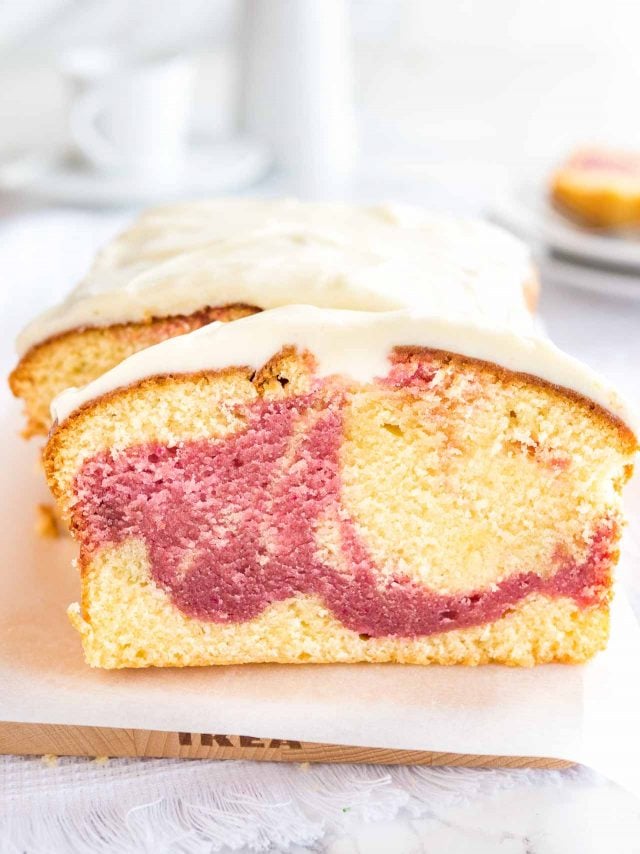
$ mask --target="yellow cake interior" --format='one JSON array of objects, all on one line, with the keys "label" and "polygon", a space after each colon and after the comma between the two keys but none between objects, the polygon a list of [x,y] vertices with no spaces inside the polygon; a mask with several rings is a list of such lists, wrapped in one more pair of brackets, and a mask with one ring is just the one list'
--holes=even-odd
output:
[{"label": "yellow cake interior", "polygon": [[[417,636],[377,636],[345,626],[321,597],[305,590],[270,604],[249,620],[218,622],[184,613],[152,575],[147,544],[138,536],[89,548],[86,537],[89,524],[75,488],[84,465],[106,451],[115,456],[144,445],[172,448],[203,440],[222,441],[233,437],[246,426],[248,407],[273,401],[302,400],[317,384],[313,356],[286,349],[256,373],[245,367],[185,376],[151,378],[92,402],[55,429],[44,454],[48,480],[81,546],[82,600],[70,612],[90,664],[105,668],[271,662],[395,661],[407,663],[475,664],[498,662],[513,665],[584,661],[606,645],[611,578],[621,523],[621,490],[630,473],[636,439],[622,423],[590,401],[532,378],[448,353],[420,350],[396,353],[403,377],[420,365],[429,367],[429,383],[356,383],[342,376],[324,380],[327,395],[340,395],[342,419],[339,455],[340,514],[348,516],[372,560],[381,587],[400,575],[404,583],[422,586],[440,596],[494,589],[527,571],[549,582],[560,565],[586,566],[603,529],[609,539],[598,591],[590,599],[538,591],[515,601],[489,622]],[[328,511],[314,522],[315,552],[336,573],[350,572],[337,536],[336,516]],[[302,425],[319,416],[300,408]]]},{"label": "yellow cake interior", "polygon": [[235,320],[258,311],[248,306],[235,305],[206,309],[188,316],[153,319],[144,322],[119,324],[102,327],[75,329],[45,341],[31,348],[20,361],[10,376],[10,386],[15,396],[23,400],[26,419],[25,436],[46,435],[51,422],[49,409],[52,401],[58,394],[70,387],[80,387],[92,381],[134,353],[172,337],[193,331],[210,322]]}]

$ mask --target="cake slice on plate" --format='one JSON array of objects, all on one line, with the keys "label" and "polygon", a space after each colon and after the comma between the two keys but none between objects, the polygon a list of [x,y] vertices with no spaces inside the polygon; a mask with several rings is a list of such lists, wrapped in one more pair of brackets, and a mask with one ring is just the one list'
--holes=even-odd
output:
[{"label": "cake slice on plate", "polygon": [[584,225],[603,229],[640,228],[640,154],[596,147],[578,150],[557,170],[552,179],[551,190],[552,201],[565,214]]},{"label": "cake slice on plate", "polygon": [[587,368],[542,339],[472,324],[465,318],[430,317],[407,312],[369,313],[288,306],[229,323],[214,325],[141,351],[83,389],[66,391],[54,402],[55,424],[44,455],[48,479],[80,545],[81,602],[70,610],[90,665],[106,668],[272,662],[506,663],[581,662],[606,646],[612,581],[622,521],[621,489],[630,475],[637,443],[629,414],[613,392]]},{"label": "cake slice on plate", "polygon": [[210,322],[234,320],[268,308],[299,302],[333,308],[380,310],[421,307],[428,310],[466,307],[470,317],[494,316],[511,323],[536,305],[537,281],[528,249],[519,240],[486,223],[451,218],[408,207],[312,204],[286,200],[235,200],[174,205],[149,211],[100,253],[86,278],[67,300],[34,320],[23,332],[18,341],[20,360],[10,379],[13,394],[24,400],[27,419],[26,435],[46,433],[50,425],[49,406],[54,396],[66,388],[86,384],[133,353],[168,338],[190,332]]}]

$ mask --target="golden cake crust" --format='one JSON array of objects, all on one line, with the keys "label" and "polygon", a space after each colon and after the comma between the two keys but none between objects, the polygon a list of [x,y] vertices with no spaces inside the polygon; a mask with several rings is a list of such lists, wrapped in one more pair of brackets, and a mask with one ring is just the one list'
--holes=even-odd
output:
[{"label": "golden cake crust", "polygon": [[235,304],[205,308],[192,314],[150,319],[146,321],[115,324],[103,327],[88,327],[73,329],[50,338],[31,348],[21,359],[9,377],[9,385],[14,395],[24,401],[27,422],[23,434],[27,438],[34,435],[46,435],[51,425],[49,407],[54,397],[67,388],[85,385],[134,353],[172,337],[188,333],[216,320],[231,321],[256,313],[259,309],[249,305]]},{"label": "golden cake crust", "polygon": [[[225,624],[206,622],[184,615],[149,577],[142,541],[128,540],[116,548],[81,556],[82,597],[80,606],[69,611],[73,623],[81,633],[88,663],[101,668],[227,664],[255,661],[281,662],[392,661],[408,663],[475,664],[494,662],[523,666],[550,661],[581,662],[605,646],[608,632],[609,594],[594,606],[582,607],[570,599],[533,594],[515,605],[503,618],[487,624],[419,638],[364,637],[342,625],[319,600],[306,595],[274,604],[256,618],[243,623]],[[68,515],[73,502],[72,483],[82,461],[108,448],[113,450],[152,441],[170,445],[186,440],[231,435],[241,425],[231,407],[218,406],[222,401],[246,402],[306,393],[313,377],[314,357],[285,348],[256,373],[248,366],[188,375],[152,377],[110,393],[77,409],[63,424],[54,427],[43,458],[50,486]],[[628,427],[608,411],[584,397],[535,378],[454,354],[415,348],[397,348],[396,359],[435,359],[453,376],[476,373],[489,376],[496,389],[504,387],[517,404],[527,392],[531,405],[544,414],[548,430],[563,430],[566,422],[574,422],[575,443],[587,445],[576,479],[576,502],[581,500],[584,525],[596,524],[599,518],[618,514],[619,493],[631,472],[637,441]],[[537,449],[528,435],[517,436],[510,453],[522,456],[524,467],[534,465]],[[575,528],[575,506],[565,508]],[[605,483],[605,471],[612,471],[611,492]],[[358,514],[358,496],[354,493],[352,511]],[[612,563],[618,558],[614,541],[611,550]],[[535,528],[526,534],[535,544]],[[522,431],[529,423],[524,412]]]},{"label": "golden cake crust", "polygon": [[[313,369],[314,359],[310,353],[299,354],[290,347],[277,354],[257,372],[248,366],[236,366],[214,371],[206,370],[184,374],[167,374],[148,377],[127,387],[115,389],[78,407],[63,423],[53,425],[43,459],[49,485],[59,499],[63,497],[55,478],[56,462],[64,436],[80,428],[85,418],[106,413],[119,404],[128,407],[129,403],[152,389],[161,390],[175,384],[209,383],[218,379],[238,377],[245,381],[248,377],[258,393],[266,387],[273,390],[279,373],[283,371],[297,379],[284,390],[280,387],[279,392],[286,396],[308,386],[308,374]],[[434,357],[461,369],[468,366],[491,371],[504,382],[520,381],[549,392],[560,402],[570,400],[607,429],[614,428],[621,452],[632,456],[638,449],[638,439],[628,425],[612,412],[573,390],[561,387],[530,374],[512,371],[490,362],[435,349],[414,347],[399,347],[395,350],[409,358]],[[624,483],[631,477],[632,469],[627,469]]]},{"label": "golden cake crust", "polygon": [[[46,435],[51,425],[49,409],[55,396],[69,387],[80,387],[95,379],[132,354],[174,336],[188,333],[216,320],[231,321],[259,312],[262,308],[241,304],[231,304],[204,308],[192,314],[151,318],[145,321],[76,328],[52,337],[32,347],[22,357],[9,377],[9,384],[14,396],[23,400],[26,419],[23,435],[27,438],[36,435]],[[536,269],[532,266],[530,274],[522,286],[524,300],[530,312],[534,313],[538,304],[540,285]]]}]

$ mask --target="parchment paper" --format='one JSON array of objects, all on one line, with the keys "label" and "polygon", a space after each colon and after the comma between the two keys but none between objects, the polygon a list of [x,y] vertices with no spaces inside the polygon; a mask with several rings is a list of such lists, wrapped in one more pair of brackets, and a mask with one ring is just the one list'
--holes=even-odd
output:
[{"label": "parchment paper", "polygon": [[3,558],[0,570],[0,720],[200,732],[229,732],[266,737],[349,745],[486,754],[540,756],[568,759],[589,765],[640,795],[640,739],[636,736],[640,713],[640,631],[628,603],[618,594],[609,649],[586,666],[547,666],[527,670],[498,667],[456,668],[380,665],[318,666],[258,666],[103,672],[89,669],[83,662],[79,638],[68,622],[65,609],[78,595],[78,580],[69,563],[76,550],[71,540],[42,540],[34,532],[35,503],[50,500],[36,464],[37,448],[18,439],[18,406],[3,389],[0,393],[0,423],[3,439],[0,454],[0,512]]}]

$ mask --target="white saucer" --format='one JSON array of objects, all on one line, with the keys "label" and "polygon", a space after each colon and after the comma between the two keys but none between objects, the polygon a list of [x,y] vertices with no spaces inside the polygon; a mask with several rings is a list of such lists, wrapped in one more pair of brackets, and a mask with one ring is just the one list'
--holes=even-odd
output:
[{"label": "white saucer", "polygon": [[636,274],[622,270],[606,270],[572,262],[561,257],[551,254],[536,259],[539,266],[543,283],[555,284],[599,293],[611,296],[640,300],[640,274]]},{"label": "white saucer", "polygon": [[616,268],[625,268],[640,274],[640,237],[635,235],[612,234],[584,229],[572,223],[552,208],[546,197],[544,178],[536,181],[531,180],[514,185],[498,198],[491,211],[493,218],[506,227],[520,234],[526,239],[538,242],[566,257]]},{"label": "white saucer", "polygon": [[262,177],[270,166],[271,160],[267,150],[257,142],[244,138],[237,138],[227,142],[211,143],[191,146],[184,168],[170,174],[160,176],[113,174],[97,171],[66,153],[57,153],[48,158],[41,154],[23,153],[0,164],[0,189],[16,191],[50,201],[91,206],[122,206],[227,193],[247,187]]}]

